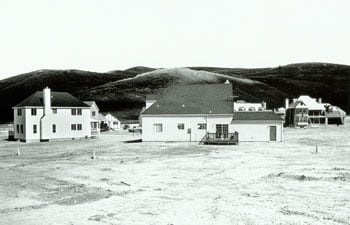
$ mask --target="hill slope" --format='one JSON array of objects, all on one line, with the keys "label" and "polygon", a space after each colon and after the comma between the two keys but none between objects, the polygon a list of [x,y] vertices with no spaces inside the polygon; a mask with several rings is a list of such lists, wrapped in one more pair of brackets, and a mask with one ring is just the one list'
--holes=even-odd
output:
[{"label": "hill slope", "polygon": [[219,83],[229,79],[234,84],[234,94],[245,100],[252,101],[266,101],[269,108],[283,106],[285,97],[292,98],[304,94],[314,97],[322,97],[324,101],[340,106],[349,113],[350,109],[350,66],[324,63],[304,63],[270,68],[245,69],[237,68],[224,68],[202,67],[157,69],[145,67],[135,67],[122,71],[118,70],[105,73],[98,73],[75,70],[42,70],[16,76],[0,81],[0,121],[12,121],[11,107],[34,92],[47,86],[56,91],[67,91],[84,100],[95,100],[102,111],[116,111],[128,118],[136,118],[144,103],[145,95],[153,93],[163,93],[167,87],[180,83],[190,84],[197,83]]}]

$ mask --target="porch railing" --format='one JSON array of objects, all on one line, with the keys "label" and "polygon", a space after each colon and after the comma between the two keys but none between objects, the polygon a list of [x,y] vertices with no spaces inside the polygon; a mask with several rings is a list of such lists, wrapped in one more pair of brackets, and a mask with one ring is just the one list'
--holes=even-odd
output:
[{"label": "porch railing", "polygon": [[233,132],[235,133],[208,133],[204,136],[200,142],[200,144],[238,144],[239,140],[239,133],[237,132]]}]

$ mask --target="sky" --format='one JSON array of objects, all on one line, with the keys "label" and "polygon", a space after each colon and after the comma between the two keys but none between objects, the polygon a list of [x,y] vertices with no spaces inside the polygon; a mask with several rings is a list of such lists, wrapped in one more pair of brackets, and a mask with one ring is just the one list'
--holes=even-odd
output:
[{"label": "sky", "polygon": [[301,62],[324,62],[350,64],[350,1],[345,0],[192,0],[32,0],[0,0],[0,80],[13,75],[41,69],[79,69],[100,72],[129,68],[135,66],[164,67],[208,66],[227,67],[270,67]]}]

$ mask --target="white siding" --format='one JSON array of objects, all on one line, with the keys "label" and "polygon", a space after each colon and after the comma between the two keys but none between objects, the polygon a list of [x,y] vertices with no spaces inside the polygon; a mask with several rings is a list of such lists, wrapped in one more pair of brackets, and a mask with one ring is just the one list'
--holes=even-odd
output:
[{"label": "white siding", "polygon": [[239,134],[239,141],[241,142],[252,141],[270,141],[270,126],[276,126],[276,141],[279,142],[283,141],[283,127],[282,122],[276,121],[240,121],[238,122],[230,125],[230,130],[237,131]]},{"label": "white siding", "polygon": [[[74,138],[91,137],[91,127],[90,123],[91,119],[91,110],[88,108],[82,108],[82,115],[71,115],[71,108],[57,108],[57,114],[53,114],[51,109],[48,114],[43,117],[43,107],[37,108],[37,114],[34,116],[31,115],[31,107],[22,108],[22,116],[17,116],[17,108],[14,108],[14,115],[15,137],[17,139],[24,140],[28,142],[33,141],[38,141],[41,139],[45,140],[65,138]],[[24,124],[24,134],[18,134],[16,128],[16,124]],[[71,124],[82,124],[82,130],[71,131]],[[37,132],[33,134],[33,126],[35,123],[37,126]],[[53,133],[52,126],[54,123],[56,126],[56,133]]]},{"label": "white siding", "polygon": [[[229,124],[229,133],[234,133],[236,130],[239,134],[239,141],[245,142],[246,141],[270,141],[270,126],[276,126],[276,137],[277,141],[283,141],[283,129],[282,122],[278,121],[237,121],[237,123],[231,124],[232,120],[232,115],[209,115],[208,117],[205,115],[196,115],[192,116],[188,115],[161,116],[163,115],[156,116],[142,115],[142,141],[172,141],[187,142],[191,141],[198,142],[203,138],[207,131],[210,133],[216,133],[216,124]],[[155,132],[154,124],[162,124],[163,132]],[[198,129],[198,124],[200,123],[207,124],[207,130],[202,130]],[[178,130],[178,124],[182,122],[185,126],[183,130]],[[191,130],[191,134],[188,134],[189,127]]]},{"label": "white siding", "polygon": [[[187,142],[191,141],[198,142],[203,138],[206,133],[206,129],[198,129],[198,124],[202,123],[206,124],[208,120],[208,127],[207,125],[208,132],[215,133],[216,129],[215,124],[228,124],[232,121],[232,116],[228,115],[224,116],[214,115],[209,115],[207,120],[207,115],[197,115],[193,116],[187,115],[182,116],[142,116],[142,141],[174,141]],[[163,124],[163,132],[155,132],[154,124]],[[185,126],[183,130],[178,130],[178,124],[184,122]],[[189,127],[191,130],[191,134],[188,134]]]}]

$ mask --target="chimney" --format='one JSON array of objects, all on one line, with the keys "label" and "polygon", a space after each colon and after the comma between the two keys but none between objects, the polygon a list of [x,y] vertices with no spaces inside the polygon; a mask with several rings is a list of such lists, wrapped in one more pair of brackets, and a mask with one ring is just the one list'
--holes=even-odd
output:
[{"label": "chimney", "polygon": [[228,79],[223,83],[226,84],[230,84],[230,81]]},{"label": "chimney", "polygon": [[285,109],[288,109],[289,105],[289,99],[287,97],[285,100]]},{"label": "chimney", "polygon": [[322,103],[322,99],[323,98],[319,97],[318,102],[319,103],[321,104]]},{"label": "chimney", "polygon": [[49,113],[51,109],[51,92],[50,88],[47,87],[43,89],[43,98],[44,102],[43,100],[44,106],[44,115],[50,114]]}]

